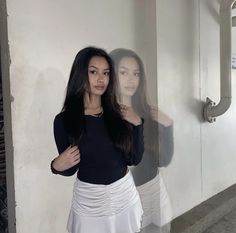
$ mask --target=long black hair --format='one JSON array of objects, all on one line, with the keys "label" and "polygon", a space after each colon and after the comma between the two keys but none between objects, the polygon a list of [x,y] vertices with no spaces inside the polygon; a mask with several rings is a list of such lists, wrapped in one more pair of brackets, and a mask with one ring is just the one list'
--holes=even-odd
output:
[{"label": "long black hair", "polygon": [[65,99],[64,104],[62,110],[64,113],[64,122],[66,130],[69,136],[70,143],[77,146],[85,129],[84,104],[84,99],[85,93],[89,86],[88,77],[88,68],[90,60],[94,57],[103,57],[107,62],[109,66],[110,73],[109,78],[109,82],[106,90],[101,97],[101,101],[104,113],[104,118],[106,127],[111,138],[116,148],[126,154],[130,153],[132,141],[131,130],[131,126],[125,121],[122,118],[119,105],[117,101],[116,89],[116,81],[112,58],[107,54],[104,50],[100,48],[90,47],[86,47],[78,52],[73,63],[69,79],[67,86],[67,90]]}]

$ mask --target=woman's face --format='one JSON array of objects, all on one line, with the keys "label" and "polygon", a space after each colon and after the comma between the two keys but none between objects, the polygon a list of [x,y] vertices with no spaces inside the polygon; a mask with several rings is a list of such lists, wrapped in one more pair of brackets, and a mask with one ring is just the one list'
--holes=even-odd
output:
[{"label": "woman's face", "polygon": [[131,57],[125,57],[121,59],[118,68],[118,76],[120,87],[120,94],[126,96],[133,96],[135,93],[138,87],[140,80],[140,68],[136,60],[137,59],[135,59]]},{"label": "woman's face", "polygon": [[88,68],[88,73],[89,89],[89,93],[92,95],[103,95],[106,90],[109,82],[110,70],[109,65],[105,58],[104,57],[94,56],[96,57],[92,57],[89,63]]}]

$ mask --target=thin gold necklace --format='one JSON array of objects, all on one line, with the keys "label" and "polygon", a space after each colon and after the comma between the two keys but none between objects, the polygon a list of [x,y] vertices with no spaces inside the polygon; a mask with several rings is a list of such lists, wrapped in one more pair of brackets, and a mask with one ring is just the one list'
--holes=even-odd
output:
[{"label": "thin gold necklace", "polygon": [[93,113],[95,109],[95,107],[92,112],[90,107],[90,110],[89,108],[85,109],[87,110],[87,114],[85,115],[89,115],[95,117],[101,117],[103,114],[103,110],[102,106],[96,108],[97,110],[101,110],[97,113]]},{"label": "thin gold necklace", "polygon": [[85,107],[85,109],[92,109],[93,110],[101,108],[102,106],[101,105],[97,107]]},{"label": "thin gold necklace", "polygon": [[100,113],[96,114],[89,114],[94,117],[98,117],[98,118],[102,116],[103,114],[103,109]]}]

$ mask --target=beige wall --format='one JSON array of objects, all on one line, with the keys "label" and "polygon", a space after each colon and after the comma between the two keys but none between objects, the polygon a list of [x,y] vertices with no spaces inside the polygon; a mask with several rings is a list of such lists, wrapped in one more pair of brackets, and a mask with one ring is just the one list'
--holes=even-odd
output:
[{"label": "beige wall", "polygon": [[[174,119],[174,156],[170,166],[162,170],[163,175],[172,201],[174,216],[178,216],[208,198],[236,182],[236,175],[234,167],[236,150],[234,144],[236,128],[234,118],[236,107],[233,100],[231,108],[224,116],[218,118],[215,124],[203,123],[201,119],[202,103],[208,95],[217,102],[219,95],[219,28],[217,18],[219,4],[217,0],[180,0],[176,1],[160,0],[145,1],[139,0],[106,0],[94,1],[83,0],[61,1],[46,1],[12,0],[7,2],[9,47],[11,60],[10,71],[10,92],[14,99],[11,105],[11,111],[14,166],[16,213],[16,223],[17,233],[30,233],[33,228],[35,233],[66,233],[65,227],[69,210],[74,179],[51,175],[48,164],[57,154],[52,131],[53,118],[60,110],[64,96],[64,92],[72,62],[77,51],[88,45],[101,46],[109,51],[118,47],[136,49],[143,57],[147,72],[149,93],[151,103],[159,103],[159,107]],[[233,94],[236,88],[234,84]],[[234,39],[236,34],[234,29]]]},{"label": "beige wall", "polygon": [[[215,123],[211,124],[202,121],[202,103],[206,101],[206,97],[209,97],[217,103],[218,103],[220,95],[220,79],[219,34],[219,1],[205,0],[198,1],[192,0],[184,0],[174,1],[158,0],[157,11],[157,34],[158,56],[158,98],[160,108],[166,111],[174,119],[174,134],[175,150],[173,160],[169,167],[162,170],[172,201],[174,212],[174,216],[178,216],[200,203],[232,185],[236,182],[236,174],[235,169],[236,157],[235,159],[236,149],[234,140],[236,130],[235,113],[236,109],[235,100],[236,87],[234,83],[235,71],[233,71],[232,82],[232,104],[229,110],[222,116],[218,117]],[[233,50],[235,51],[236,32],[233,28]]]},{"label": "beige wall", "polygon": [[[69,178],[52,175],[49,168],[50,161],[58,154],[54,142],[52,125],[54,117],[61,109],[65,88],[72,63],[76,53],[82,48],[89,45],[93,45],[104,48],[108,51],[120,47],[135,49],[146,55],[150,53],[152,62],[156,54],[156,42],[151,42],[155,47],[149,46],[146,51],[142,41],[149,36],[149,32],[144,28],[138,28],[137,21],[142,22],[147,12],[151,18],[149,22],[155,30],[155,8],[155,1],[149,1],[154,5],[152,13],[143,10],[137,6],[142,2],[133,0],[105,0],[93,1],[89,0],[55,1],[46,1],[12,0],[7,2],[9,47],[11,60],[10,71],[10,91],[14,99],[11,106],[12,116],[11,115],[14,152],[15,201],[16,205],[16,225],[17,233],[31,233],[33,228],[33,233],[66,233],[65,227],[70,206],[74,178]],[[152,97],[155,101],[156,95],[155,83]],[[153,81],[156,82],[156,74]],[[155,34],[154,30],[150,32]]]},{"label": "beige wall", "polygon": [[159,107],[173,119],[174,125],[174,153],[173,158],[169,166],[161,169],[163,175],[169,192],[172,203],[174,217],[178,216],[199,203],[201,199],[201,190],[202,186],[201,173],[201,150],[200,121],[201,115],[200,94],[199,90],[200,86],[199,75],[200,75],[199,54],[199,22],[198,1],[181,0],[175,1],[157,0],[157,52],[158,88],[158,99]]}]

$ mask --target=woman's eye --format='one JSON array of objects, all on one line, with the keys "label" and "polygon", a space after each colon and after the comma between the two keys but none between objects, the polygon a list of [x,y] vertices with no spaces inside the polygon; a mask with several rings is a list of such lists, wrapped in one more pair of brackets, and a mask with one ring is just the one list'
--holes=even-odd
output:
[{"label": "woman's eye", "polygon": [[129,73],[126,71],[120,71],[120,74],[123,75],[127,75]]},{"label": "woman's eye", "polygon": [[140,72],[137,72],[135,73],[134,74],[135,77],[140,77]]},{"label": "woman's eye", "polygon": [[92,74],[97,74],[97,71],[95,70],[90,70],[89,73]]},{"label": "woman's eye", "polygon": [[105,74],[104,75],[109,77],[110,76],[110,72],[108,71],[103,73]]}]

